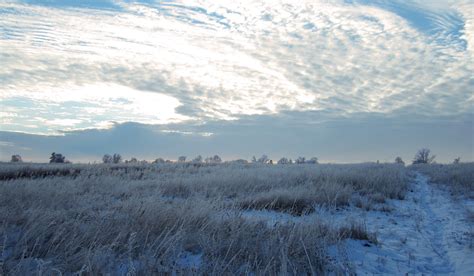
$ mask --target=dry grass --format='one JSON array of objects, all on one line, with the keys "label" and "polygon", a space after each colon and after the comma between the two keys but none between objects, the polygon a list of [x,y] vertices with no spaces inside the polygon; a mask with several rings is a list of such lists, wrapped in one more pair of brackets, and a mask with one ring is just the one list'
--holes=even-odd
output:
[{"label": "dry grass", "polygon": [[[371,235],[356,227],[337,229],[319,222],[300,224],[282,224],[271,227],[263,223],[244,219],[241,215],[242,208],[272,209],[301,216],[313,210],[315,205],[340,206],[348,203],[353,195],[398,198],[403,196],[407,183],[405,172],[400,166],[368,164],[352,165],[312,165],[290,166],[255,165],[210,165],[174,164],[152,165],[45,165],[2,165],[0,167],[1,182],[0,186],[0,271],[4,274],[18,275],[33,274],[128,274],[190,273],[209,274],[319,274],[329,270],[338,271],[329,260],[325,248],[343,238],[371,239]],[[190,254],[200,259],[201,263],[195,267],[178,262],[183,254]]]},{"label": "dry grass", "polygon": [[290,213],[290,214],[299,216],[314,212],[314,208],[315,202],[311,196],[300,192],[290,193],[286,190],[272,191],[264,193],[257,194],[256,196],[245,199],[240,204],[243,209],[266,209]]},{"label": "dry grass", "polygon": [[449,164],[424,164],[412,165],[411,168],[424,174],[430,176],[430,182],[448,186],[453,194],[466,196],[470,198],[474,198],[474,161],[469,163]]},{"label": "dry grass", "polygon": [[353,222],[348,225],[349,226],[344,226],[339,229],[339,236],[344,239],[350,238],[352,239],[359,240],[363,240],[376,244],[378,243],[376,235],[367,231],[367,227],[364,224]]}]

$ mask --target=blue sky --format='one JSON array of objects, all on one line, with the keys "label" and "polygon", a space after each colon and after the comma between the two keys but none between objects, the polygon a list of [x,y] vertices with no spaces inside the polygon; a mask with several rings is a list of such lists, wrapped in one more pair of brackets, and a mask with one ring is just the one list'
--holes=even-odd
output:
[{"label": "blue sky", "polygon": [[133,155],[140,159],[219,154],[225,159],[247,158],[265,153],[275,160],[280,157],[315,156],[328,162],[391,161],[398,155],[409,161],[419,147],[430,147],[440,160],[447,162],[458,156],[467,161],[473,160],[474,20],[474,1],[292,1],[229,1],[62,1],[56,0],[0,1],[0,160],[8,160],[11,154],[20,153],[25,160],[42,161],[53,151],[60,151],[73,161],[97,161],[105,153],[119,152],[128,158]]}]

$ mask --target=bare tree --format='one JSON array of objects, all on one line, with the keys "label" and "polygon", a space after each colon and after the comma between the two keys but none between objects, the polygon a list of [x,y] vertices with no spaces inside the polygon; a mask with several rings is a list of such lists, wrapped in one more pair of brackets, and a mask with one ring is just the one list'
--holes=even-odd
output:
[{"label": "bare tree", "polygon": [[186,161],[186,156],[179,156],[178,159],[178,163],[185,163]]},{"label": "bare tree", "polygon": [[23,162],[22,159],[22,157],[20,155],[16,154],[11,156],[11,161],[9,162],[15,163],[19,163]]},{"label": "bare tree", "polygon": [[424,148],[422,148],[416,153],[412,163],[415,164],[428,164],[433,163],[434,160],[436,156],[435,155],[431,156],[430,155],[430,149]]},{"label": "bare tree", "polygon": [[402,159],[401,157],[397,157],[396,156],[395,161],[396,164],[405,165],[405,163]]},{"label": "bare tree", "polygon": [[259,163],[265,164],[269,162],[270,161],[267,155],[263,154],[257,161]]},{"label": "bare tree", "polygon": [[213,155],[215,156],[207,157],[205,159],[205,163],[221,163],[222,161],[222,159],[217,155]]},{"label": "bare tree", "polygon": [[156,159],[151,163],[156,164],[161,164],[165,163],[165,160],[162,158],[158,158]]},{"label": "bare tree", "polygon": [[65,156],[61,155],[63,154],[53,152],[50,157],[50,163],[65,163]]},{"label": "bare tree", "polygon": [[458,157],[454,159],[453,164],[459,164],[461,159],[462,158]]},{"label": "bare tree", "polygon": [[217,155],[214,155],[213,160],[214,163],[221,163],[222,161],[221,157]]},{"label": "bare tree", "polygon": [[316,157],[312,157],[311,159],[306,161],[307,164],[318,164],[318,158]]},{"label": "bare tree", "polygon": [[102,160],[104,164],[108,164],[113,163],[113,157],[111,155],[107,154],[105,154],[102,159]]},{"label": "bare tree", "polygon": [[192,161],[194,163],[202,163],[203,161],[203,159],[201,155],[199,155],[195,157]]},{"label": "bare tree", "polygon": [[289,164],[289,160],[287,158],[283,157],[277,162],[277,164],[284,165]]},{"label": "bare tree", "polygon": [[112,160],[114,164],[117,164],[122,162],[122,156],[120,154],[116,153],[114,153],[112,159],[114,160]]},{"label": "bare tree", "polygon": [[138,163],[138,162],[137,158],[133,157],[129,160],[126,160],[125,163],[130,163],[134,164]]},{"label": "bare tree", "polygon": [[306,160],[306,158],[304,157],[298,157],[295,161],[296,164],[304,164]]}]

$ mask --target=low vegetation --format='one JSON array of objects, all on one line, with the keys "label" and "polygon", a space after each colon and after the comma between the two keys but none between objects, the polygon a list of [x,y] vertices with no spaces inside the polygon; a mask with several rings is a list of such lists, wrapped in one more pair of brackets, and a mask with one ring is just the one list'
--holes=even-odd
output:
[{"label": "low vegetation", "polygon": [[464,163],[457,162],[452,164],[422,164],[412,165],[411,168],[424,174],[430,177],[430,182],[438,184],[445,185],[449,187],[453,194],[458,195],[462,195],[466,196],[470,198],[474,198],[474,162]]},{"label": "low vegetation", "polygon": [[404,167],[395,164],[318,165],[304,164],[296,166],[260,164],[200,164],[186,163],[77,165],[71,164],[10,164],[0,164],[0,247],[2,251],[0,262],[1,274],[122,274],[192,273],[215,274],[318,274],[329,271],[339,273],[348,269],[341,263],[336,263],[328,257],[327,248],[345,239],[362,239],[375,244],[376,238],[363,227],[363,220],[347,226],[330,225],[316,220],[303,223],[285,223],[270,226],[263,221],[251,220],[241,215],[251,209],[270,210],[301,217],[320,208],[338,208],[350,204],[354,197],[377,203],[389,198],[403,199],[407,188],[408,178]]}]

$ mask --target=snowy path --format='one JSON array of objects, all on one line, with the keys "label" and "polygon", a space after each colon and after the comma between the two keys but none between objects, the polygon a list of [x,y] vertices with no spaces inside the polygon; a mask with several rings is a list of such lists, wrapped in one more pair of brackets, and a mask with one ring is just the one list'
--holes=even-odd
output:
[{"label": "snowy path", "polygon": [[474,247],[472,238],[473,222],[468,220],[466,208],[473,210],[474,205],[472,201],[453,201],[448,192],[428,183],[427,178],[418,173],[406,199],[401,201],[390,201],[389,203],[395,209],[391,212],[385,212],[353,210],[348,210],[346,216],[358,218],[363,215],[369,231],[377,233],[379,245],[371,246],[363,242],[350,240],[345,243],[345,248],[333,249],[335,257],[345,256],[345,261],[359,274],[421,274],[474,275]]},{"label": "snowy path", "polygon": [[424,175],[417,173],[414,182],[410,184],[409,190],[404,200],[387,200],[386,205],[392,211],[367,211],[353,206],[343,209],[330,209],[320,208],[315,213],[301,217],[295,217],[288,214],[271,211],[247,211],[242,214],[246,219],[263,220],[270,225],[292,222],[299,223],[312,223],[318,221],[324,221],[330,225],[345,225],[349,222],[365,222],[368,231],[377,234],[378,245],[374,245],[364,241],[346,240],[339,245],[329,247],[329,254],[335,265],[342,265],[342,269],[349,268],[348,273],[355,272],[359,275],[378,275],[382,274],[397,275],[413,274],[442,275],[474,275],[474,218],[469,218],[467,209],[474,215],[474,200],[454,200],[446,189],[428,183],[428,179]]}]

